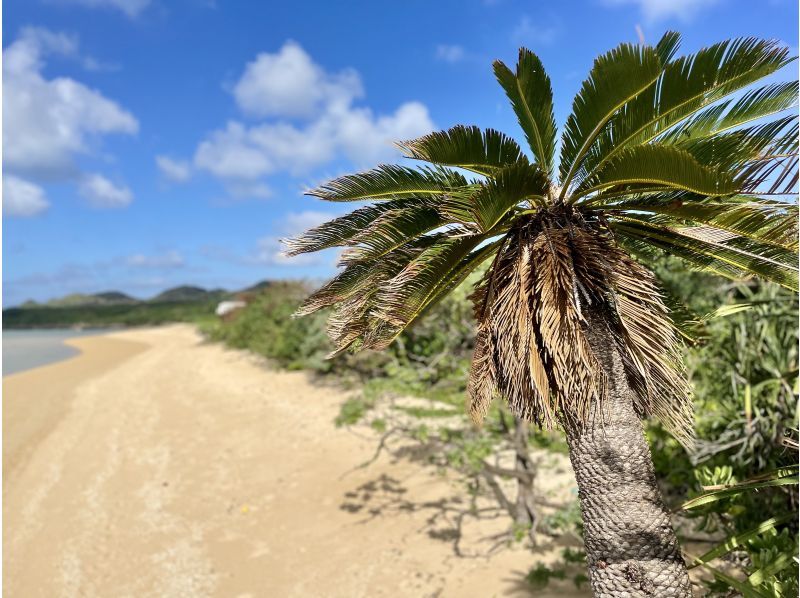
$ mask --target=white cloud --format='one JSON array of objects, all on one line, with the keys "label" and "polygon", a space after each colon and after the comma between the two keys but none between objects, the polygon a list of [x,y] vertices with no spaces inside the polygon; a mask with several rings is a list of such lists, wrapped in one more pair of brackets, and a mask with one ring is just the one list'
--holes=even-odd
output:
[{"label": "white cloud", "polygon": [[159,155],[156,159],[157,166],[165,178],[173,182],[184,182],[189,180],[191,176],[191,166],[189,162],[185,160],[179,160],[173,159],[167,156]]},{"label": "white cloud", "polygon": [[241,196],[251,193],[263,197],[269,193],[262,179],[277,172],[299,176],[343,156],[362,167],[398,156],[391,142],[415,137],[431,131],[434,127],[427,108],[419,102],[406,102],[389,114],[376,114],[368,107],[353,106],[353,101],[363,94],[358,74],[351,70],[332,75],[325,72],[295,42],[287,42],[277,54],[261,54],[248,66],[233,92],[239,106],[247,115],[263,117],[261,122],[250,125],[232,120],[224,127],[212,132],[198,145],[193,158],[194,166],[222,179],[231,194]]},{"label": "white cloud", "polygon": [[66,5],[70,4],[75,5],[80,5],[89,8],[103,8],[119,10],[129,17],[134,19],[150,5],[151,0],[51,0],[52,2]]},{"label": "white cloud", "polygon": [[560,32],[560,27],[554,23],[552,18],[544,23],[538,21],[534,22],[529,16],[525,15],[520,20],[513,30],[511,36],[512,40],[519,44],[538,45],[550,45],[556,40]]},{"label": "white cloud", "polygon": [[250,130],[240,123],[236,122],[229,122],[225,129],[215,131],[204,141],[200,143],[195,153],[194,160],[195,166],[222,178],[237,179],[256,179],[273,171],[274,167],[269,157],[263,149],[257,146],[253,141],[254,133],[257,129]]},{"label": "white cloud", "polygon": [[307,230],[332,219],[334,214],[311,210],[287,214],[281,228],[283,236],[266,236],[258,239],[255,253],[249,261],[260,264],[282,266],[308,266],[318,264],[323,260],[319,254],[303,254],[293,257],[288,257],[283,253],[284,249],[281,239],[298,235]]},{"label": "white cloud", "polygon": [[136,254],[129,256],[126,260],[127,265],[137,268],[144,268],[167,269],[184,267],[185,263],[183,256],[175,250],[171,250],[161,254],[152,255]]},{"label": "white cloud", "polygon": [[310,57],[297,42],[287,41],[276,54],[262,53],[246,66],[244,73],[232,90],[240,109],[246,114],[255,117],[312,117],[321,108],[333,103],[347,104],[364,94],[359,75],[350,68],[337,74],[329,74],[313,62]]},{"label": "white cloud", "polygon": [[44,57],[49,53],[72,54],[77,48],[74,38],[42,29],[27,28],[3,53],[3,95],[4,127],[3,131],[4,167],[38,181],[70,178],[76,171],[75,156],[90,152],[90,142],[103,135],[114,133],[133,134],[138,131],[138,122],[131,114],[103,95],[70,78],[60,77],[48,80],[43,77]]},{"label": "white cloud", "polygon": [[437,46],[435,55],[438,60],[450,63],[456,63],[462,61],[465,57],[465,52],[463,47],[459,45],[453,45],[441,44]]},{"label": "white cloud", "polygon": [[615,6],[624,5],[636,5],[640,8],[643,17],[646,22],[650,24],[654,22],[671,18],[676,18],[681,21],[688,22],[701,10],[717,4],[720,0],[604,0],[607,5]]},{"label": "white cloud", "polygon": [[93,207],[100,208],[120,208],[129,205],[133,199],[133,195],[130,189],[121,185],[116,185],[111,181],[105,177],[99,174],[91,174],[84,177],[79,186],[79,191],[83,197],[85,197]]},{"label": "white cloud", "polygon": [[49,206],[44,190],[39,186],[9,174],[3,176],[2,188],[3,192],[3,214],[8,216],[29,217],[37,215],[45,211]]}]

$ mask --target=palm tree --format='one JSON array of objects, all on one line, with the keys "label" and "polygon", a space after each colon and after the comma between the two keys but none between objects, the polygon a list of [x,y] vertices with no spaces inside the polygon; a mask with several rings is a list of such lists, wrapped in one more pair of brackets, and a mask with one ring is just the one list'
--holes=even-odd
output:
[{"label": "palm tree", "polygon": [[750,86],[791,62],[788,51],[774,42],[749,38],[725,41],[678,58],[679,35],[669,31],[655,46],[623,44],[597,58],[575,99],[561,136],[560,163],[556,172],[556,129],[550,80],[536,54],[521,48],[515,72],[498,60],[493,70],[511,102],[532,154],[528,156],[513,139],[495,130],[462,125],[397,144],[407,157],[428,163],[415,168],[392,164],[339,178],[308,192],[322,200],[372,202],[287,242],[289,255],[342,246],[340,273],[304,301],[300,315],[332,306],[328,329],[337,351],[384,348],[482,263],[492,260],[474,293],[477,336],[468,387],[471,415],[480,423],[494,397],[503,397],[514,414],[546,428],[564,428],[579,489],[592,588],[598,596],[690,596],[690,585],[676,536],[659,492],[641,418],[653,414],[688,449],[692,444],[692,401],[681,365],[679,333],[658,283],[645,263],[664,252],[680,257],[693,267],[737,279],[753,274],[797,289],[797,208],[780,197],[792,194],[797,180],[797,118],[785,112],[796,104],[797,81]]}]

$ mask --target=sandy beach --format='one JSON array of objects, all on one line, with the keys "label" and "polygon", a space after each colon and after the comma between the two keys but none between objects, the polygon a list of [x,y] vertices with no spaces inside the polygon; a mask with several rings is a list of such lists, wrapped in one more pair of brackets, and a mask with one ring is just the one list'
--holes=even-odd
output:
[{"label": "sandy beach", "polygon": [[3,568],[5,597],[80,596],[238,597],[283,596],[579,596],[570,580],[551,582],[546,591],[532,592],[523,575],[538,562],[553,563],[561,547],[545,545],[533,551],[514,545],[485,556],[488,538],[508,528],[507,521],[462,519],[462,527],[455,527],[459,514],[469,511],[466,490],[458,482],[416,462],[383,455],[368,467],[356,468],[375,454],[376,436],[372,431],[337,428],[332,424],[344,396],[343,391],[314,382],[307,374],[274,371],[252,356],[206,343],[191,326],[177,325],[159,328],[134,330],[68,341],[83,352],[76,358],[3,378],[3,449]]}]

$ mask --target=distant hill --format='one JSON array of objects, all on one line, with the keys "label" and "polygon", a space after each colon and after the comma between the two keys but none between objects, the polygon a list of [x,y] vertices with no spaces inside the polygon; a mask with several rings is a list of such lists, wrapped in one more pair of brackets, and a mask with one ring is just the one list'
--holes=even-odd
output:
[{"label": "distant hill", "polygon": [[67,295],[63,297],[50,300],[42,304],[37,304],[33,302],[27,302],[22,306],[26,308],[37,307],[64,307],[87,306],[114,305],[129,305],[139,303],[139,300],[120,292],[113,291],[93,294],[84,294],[78,293]]},{"label": "distant hill", "polygon": [[249,287],[240,290],[239,293],[256,293],[261,291],[269,287],[274,284],[274,281],[267,280],[263,280]]},{"label": "distant hill", "polygon": [[193,302],[208,301],[220,299],[228,295],[228,292],[223,289],[218,289],[208,290],[198,287],[185,285],[166,290],[152,298],[149,302]]},{"label": "distant hill", "polygon": [[118,291],[109,291],[95,294],[92,296],[106,304],[132,304],[139,303],[140,300]]},{"label": "distant hill", "polygon": [[[181,285],[164,291],[147,300],[138,299],[120,291],[109,291],[92,294],[76,293],[53,299],[41,303],[31,300],[26,301],[14,309],[71,308],[86,307],[121,306],[131,306],[149,303],[185,303],[221,301],[236,294],[221,288],[210,289],[189,285]],[[241,290],[236,293],[258,293],[274,284],[274,281],[264,280]]]},{"label": "distant hill", "polygon": [[72,294],[43,303],[28,301],[18,307],[3,309],[3,326],[8,328],[96,327],[119,326],[152,325],[170,322],[195,321],[207,318],[214,318],[214,311],[219,301],[246,294],[255,295],[274,284],[288,284],[274,281],[262,281],[236,293],[217,288],[210,290],[195,286],[185,285],[168,289],[148,300],[141,300],[118,291],[110,291],[93,294]]}]

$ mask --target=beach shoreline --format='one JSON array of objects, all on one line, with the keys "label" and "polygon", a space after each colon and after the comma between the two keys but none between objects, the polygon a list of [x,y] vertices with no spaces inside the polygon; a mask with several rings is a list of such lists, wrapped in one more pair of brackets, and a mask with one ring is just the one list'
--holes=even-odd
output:
[{"label": "beach shoreline", "polygon": [[[191,325],[144,328],[70,340],[82,353],[68,360],[4,378],[3,576],[6,596],[319,596],[531,596],[524,576],[533,565],[556,561],[564,544],[546,543],[533,551],[517,545],[486,553],[492,536],[509,528],[505,519],[470,519],[468,497],[461,481],[418,463],[383,455],[368,467],[357,467],[375,455],[376,437],[367,430],[338,429],[333,422],[346,392],[315,383],[307,373],[274,371],[252,355],[206,342]],[[536,591],[536,596],[587,596],[567,580]],[[552,492],[570,493],[569,474],[552,478],[567,480]],[[465,512],[464,527],[454,528],[455,510]],[[466,557],[453,553],[455,532]]]},{"label": "beach shoreline", "polygon": [[7,375],[2,377],[3,399],[3,474],[5,480],[13,475],[13,470],[58,423],[69,408],[74,389],[83,382],[119,364],[147,348],[146,344],[110,337],[105,333],[94,335],[64,339],[64,344],[75,349],[76,353],[56,361]]}]

